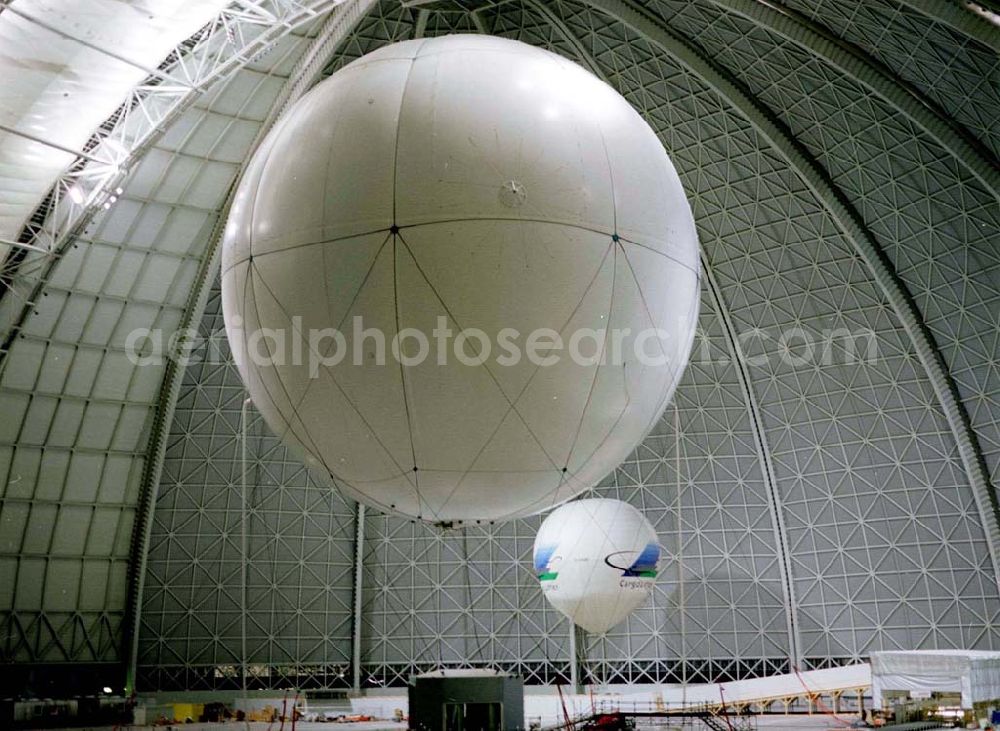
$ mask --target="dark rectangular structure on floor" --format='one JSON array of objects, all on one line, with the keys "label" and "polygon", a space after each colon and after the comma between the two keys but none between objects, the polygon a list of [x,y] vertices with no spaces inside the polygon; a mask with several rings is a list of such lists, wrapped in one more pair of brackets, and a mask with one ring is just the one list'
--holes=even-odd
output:
[{"label": "dark rectangular structure on floor", "polygon": [[415,731],[513,731],[524,728],[523,693],[523,682],[520,677],[487,670],[446,670],[427,673],[412,677],[408,688],[409,706],[409,728]]}]

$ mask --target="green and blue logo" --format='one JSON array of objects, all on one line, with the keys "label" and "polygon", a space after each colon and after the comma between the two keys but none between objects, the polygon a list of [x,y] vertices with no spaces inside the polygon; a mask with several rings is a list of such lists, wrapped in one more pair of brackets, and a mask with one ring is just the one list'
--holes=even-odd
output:
[{"label": "green and blue logo", "polygon": [[649,543],[629,565],[619,565],[620,557],[634,552],[628,551],[617,552],[607,555],[604,560],[609,567],[622,571],[624,577],[652,578],[657,577],[657,568],[660,557],[660,548],[658,544]]},{"label": "green and blue logo", "polygon": [[555,544],[537,548],[534,555],[534,567],[539,580],[542,581],[552,581],[558,577],[558,572],[551,570],[550,564],[557,548]]}]

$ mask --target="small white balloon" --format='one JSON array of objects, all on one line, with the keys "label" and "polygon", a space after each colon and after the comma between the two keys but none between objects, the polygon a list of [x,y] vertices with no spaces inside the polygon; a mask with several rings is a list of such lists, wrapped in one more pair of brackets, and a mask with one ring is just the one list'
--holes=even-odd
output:
[{"label": "small white balloon", "polygon": [[611,499],[585,499],[563,505],[550,514],[541,525],[534,544],[534,567],[546,597],[553,606],[581,628],[593,633],[602,633],[619,623],[646,601],[656,580],[661,552],[658,536],[648,520],[630,504]]}]

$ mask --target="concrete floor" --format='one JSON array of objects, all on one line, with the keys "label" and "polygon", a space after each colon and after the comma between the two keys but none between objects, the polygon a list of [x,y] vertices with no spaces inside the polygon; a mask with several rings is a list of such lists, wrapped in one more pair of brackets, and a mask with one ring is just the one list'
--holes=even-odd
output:
[{"label": "concrete floor", "polygon": [[[827,730],[846,731],[850,728],[848,724],[857,719],[857,716],[840,716],[840,720],[827,716],[791,715],[793,716],[759,716],[754,718],[752,727],[762,731],[823,731]],[[687,721],[686,725],[676,721],[662,724],[654,723],[641,723],[637,725],[638,731],[682,731],[700,731],[709,727],[693,719]],[[740,727],[734,723],[734,728]]]},{"label": "concrete floor", "polygon": [[[234,721],[225,723],[196,723],[188,724],[176,723],[166,726],[88,726],[69,729],[48,729],[44,731],[149,731],[153,729],[160,731],[238,731],[281,731],[281,722],[269,723],[261,722],[242,723]],[[348,723],[340,724],[332,722],[323,723],[298,721],[295,725],[295,731],[404,731],[407,723],[398,723],[391,721],[379,721]],[[284,731],[291,731],[291,721],[285,721]]]},{"label": "concrete floor", "polygon": [[[842,722],[827,716],[762,716],[755,719],[757,729],[772,731],[844,731],[849,728],[843,721],[851,722],[856,717],[842,716]],[[225,724],[211,723],[175,724],[157,727],[143,726],[117,727],[117,731],[149,731],[152,727],[164,731],[224,731],[278,731],[282,728],[279,722],[270,724],[261,722],[245,723],[230,722]],[[388,721],[379,721],[348,723],[300,722],[295,723],[295,731],[404,731],[407,724]],[[699,722],[692,720],[683,725],[673,719],[668,723],[642,723],[638,725],[639,731],[669,731],[674,730],[698,731],[706,727]],[[85,727],[66,731],[116,731],[111,727]],[[291,731],[291,722],[285,722],[284,731]]]}]

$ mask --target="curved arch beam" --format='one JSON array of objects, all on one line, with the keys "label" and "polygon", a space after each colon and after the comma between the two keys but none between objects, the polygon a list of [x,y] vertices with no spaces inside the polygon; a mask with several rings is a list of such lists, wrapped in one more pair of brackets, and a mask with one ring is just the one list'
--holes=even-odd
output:
[{"label": "curved arch beam", "polygon": [[563,38],[572,49],[578,61],[595,75],[606,83],[609,83],[606,76],[591,54],[587,51],[584,45],[580,40],[569,28],[559,15],[551,10],[542,0],[522,0],[523,4],[537,13],[547,21]]},{"label": "curved arch beam", "polygon": [[588,4],[625,24],[659,47],[708,84],[760,133],[797,173],[827,210],[864,260],[910,339],[931,383],[958,447],[963,466],[973,493],[991,560],[996,587],[1000,593],[1000,507],[997,495],[991,484],[983,455],[956,386],[913,298],[897,275],[891,261],[866,226],[862,217],[820,164],[771,110],[756,99],[730,74],[707,58],[699,48],[667,26],[662,20],[630,0],[587,0]]},{"label": "curved arch beam", "polygon": [[[166,452],[167,442],[186,368],[181,359],[169,358],[157,400],[140,488],[133,530],[125,623],[125,638],[128,655],[126,674],[126,692],[131,693],[135,688],[142,600],[150,535],[155,505]],[[333,10],[280,92],[279,96],[257,134],[252,147],[254,152],[281,115],[316,82],[332,52],[374,5],[376,0],[348,0]],[[230,190],[211,235],[178,331],[184,333],[196,328],[203,315],[220,261],[219,243],[237,185]],[[241,165],[240,177],[252,157],[251,151]]]},{"label": "curved arch beam", "polygon": [[[797,611],[787,537],[775,472],[758,402],[746,366],[746,362],[729,311],[713,274],[710,262],[702,250],[700,257],[708,293],[711,298],[721,325],[749,415],[754,442],[764,481],[773,530],[786,615],[787,643],[791,667],[798,667],[801,660],[801,643],[798,633]],[[559,32],[573,49],[579,61],[608,84],[607,78],[596,61],[557,14],[537,0],[524,0],[525,4],[538,12]]]},{"label": "curved arch beam", "polygon": [[945,2],[938,0],[900,0],[901,3],[940,23],[944,24],[994,50],[1000,49],[1000,31],[973,11],[959,6],[959,3]]},{"label": "curved arch beam", "polygon": [[765,483],[768,504],[774,535],[786,611],[786,623],[788,635],[789,658],[792,670],[800,668],[802,660],[802,651],[790,557],[790,553],[777,479],[774,469],[761,411],[747,368],[747,361],[729,312],[711,269],[708,259],[702,251],[702,265],[709,291],[717,310],[749,414],[754,437],[754,442]]},{"label": "curved arch beam", "polygon": [[880,96],[933,138],[969,170],[995,196],[1000,188],[1000,175],[995,158],[976,137],[912,85],[903,80],[859,48],[839,38],[817,23],[798,12],[771,0],[708,0],[714,5],[752,21],[786,38],[834,66]]}]

